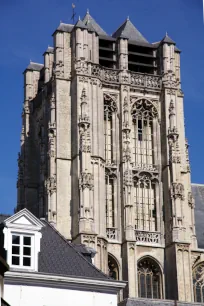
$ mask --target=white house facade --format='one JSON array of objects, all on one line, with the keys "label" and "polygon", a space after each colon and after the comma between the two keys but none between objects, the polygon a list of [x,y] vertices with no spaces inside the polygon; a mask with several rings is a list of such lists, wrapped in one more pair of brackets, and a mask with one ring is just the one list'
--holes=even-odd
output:
[{"label": "white house facade", "polygon": [[[118,293],[126,286],[126,282],[119,282],[107,276],[96,268],[91,262],[92,252],[82,245],[76,246],[73,245],[60,235],[54,227],[44,220],[39,220],[25,208],[14,215],[1,221],[1,237],[4,244],[0,247],[6,251],[6,258],[11,269],[5,273],[4,288],[4,297],[11,306],[53,306],[58,305],[63,306],[67,306],[71,304],[87,306],[94,305],[100,306],[109,305],[116,306],[118,301]],[[89,258],[82,255],[83,253],[90,254]],[[80,254],[77,248],[82,250]]]}]

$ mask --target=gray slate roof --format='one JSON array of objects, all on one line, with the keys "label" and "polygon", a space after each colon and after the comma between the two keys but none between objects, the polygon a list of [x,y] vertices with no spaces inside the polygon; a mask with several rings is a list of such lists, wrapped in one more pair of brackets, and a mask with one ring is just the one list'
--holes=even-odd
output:
[{"label": "gray slate roof", "polygon": [[27,67],[26,70],[39,71],[45,66],[42,64],[31,62],[30,63]]},{"label": "gray slate roof", "polygon": [[41,251],[39,255],[39,272],[54,274],[59,275],[73,276],[82,277],[87,277],[108,280],[112,278],[110,278],[99,270],[87,260],[74,248],[72,244],[67,241],[62,235],[47,222],[43,221],[46,226],[42,228]]},{"label": "gray slate roof", "polygon": [[[82,254],[86,255],[90,251],[83,245],[75,245],[69,242],[52,226],[47,222],[43,220],[44,226],[41,231],[42,235],[41,242],[41,246],[38,261],[38,272],[43,273],[55,275],[72,276],[89,278],[100,279],[108,281],[108,280],[112,281],[112,279],[103,273],[99,270],[87,259]],[[0,214],[0,223],[1,223],[11,216]]]},{"label": "gray slate roof", "polygon": [[87,29],[87,27],[81,19],[79,19],[75,25],[75,28]]},{"label": "gray slate roof", "polygon": [[0,214],[0,223],[1,223],[6,219],[10,217],[10,215],[2,214]]},{"label": "gray slate roof", "polygon": [[192,184],[192,192],[195,202],[195,218],[196,232],[198,243],[198,247],[200,248],[204,248],[204,185],[196,184]]},{"label": "gray slate roof", "polygon": [[177,44],[169,37],[167,33],[166,34],[164,38],[163,38],[161,42],[172,44],[176,45],[174,44]]},{"label": "gray slate roof", "polygon": [[116,38],[118,37],[122,37],[127,38],[130,40],[135,41],[139,43],[148,43],[148,42],[145,38],[136,28],[129,19],[125,19],[127,20],[114,32],[112,36]]},{"label": "gray slate roof", "polygon": [[49,46],[48,47],[46,51],[48,53],[54,53],[54,48]]},{"label": "gray slate roof", "polygon": [[60,24],[57,29],[57,31],[68,32],[70,33],[72,30],[74,26],[75,25],[69,24],[67,24],[60,22]]},{"label": "gray slate roof", "polygon": [[88,10],[82,21],[86,25],[89,30],[94,31],[99,35],[107,35],[107,34],[94,19],[89,13]]}]

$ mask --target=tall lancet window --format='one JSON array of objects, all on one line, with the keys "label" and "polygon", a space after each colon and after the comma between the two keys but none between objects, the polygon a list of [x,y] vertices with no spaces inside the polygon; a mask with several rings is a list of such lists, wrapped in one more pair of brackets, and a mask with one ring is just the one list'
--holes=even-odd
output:
[{"label": "tall lancet window", "polygon": [[134,180],[134,193],[135,225],[135,229],[137,230],[152,231],[157,231],[156,214],[156,186],[157,182],[150,180],[152,179],[148,176],[144,175]]},{"label": "tall lancet window", "polygon": [[114,212],[115,208],[114,193],[114,177],[112,176],[107,175],[106,178],[106,228],[113,228],[115,227]]},{"label": "tall lancet window", "polygon": [[105,144],[104,149],[104,154],[106,162],[107,163],[112,163],[113,161],[113,154],[114,136],[113,131],[115,128],[116,108],[115,102],[110,98],[106,96],[104,100],[104,140]]},{"label": "tall lancet window", "polygon": [[132,116],[132,120],[133,128],[132,135],[133,157],[133,162],[135,165],[139,165],[143,164],[148,165],[153,165],[155,161],[154,160],[154,145],[153,140],[153,136],[156,131],[154,127],[154,119],[157,115],[157,111],[151,102],[145,99],[139,99],[133,104],[131,112]]}]

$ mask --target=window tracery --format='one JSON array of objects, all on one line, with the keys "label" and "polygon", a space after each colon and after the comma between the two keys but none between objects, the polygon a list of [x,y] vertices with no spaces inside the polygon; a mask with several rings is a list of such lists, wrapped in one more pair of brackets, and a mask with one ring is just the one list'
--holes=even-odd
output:
[{"label": "window tracery", "polygon": [[150,165],[154,164],[154,153],[153,155],[154,150],[153,135],[156,131],[154,131],[154,118],[156,118],[158,114],[156,107],[149,101],[145,99],[141,99],[136,101],[133,105],[131,110],[133,129],[132,135],[133,155],[133,161],[135,165],[140,164]]},{"label": "window tracery", "polygon": [[151,179],[151,176],[147,175],[143,175],[138,178],[135,178],[133,188],[134,186],[134,198],[135,220],[135,229],[137,230],[152,231],[156,231],[157,229],[156,216],[156,187],[157,181]]},{"label": "window tracery", "polygon": [[202,262],[202,263],[196,266],[193,271],[193,286],[194,298],[194,302],[199,302],[204,303],[204,262]]},{"label": "window tracery", "polygon": [[138,293],[139,297],[146,298],[157,299],[161,299],[162,297],[162,276],[161,271],[159,266],[155,261],[150,258],[145,258],[141,260],[140,260],[138,264]]},{"label": "window tracery", "polygon": [[116,280],[119,280],[119,268],[117,263],[115,259],[109,254],[108,257],[108,266],[109,276]]}]

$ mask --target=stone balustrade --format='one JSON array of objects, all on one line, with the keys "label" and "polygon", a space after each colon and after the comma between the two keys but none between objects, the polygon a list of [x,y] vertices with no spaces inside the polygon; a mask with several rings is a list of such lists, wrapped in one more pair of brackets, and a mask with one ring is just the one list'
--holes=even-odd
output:
[{"label": "stone balustrade", "polygon": [[160,244],[161,242],[161,234],[158,232],[153,232],[145,231],[135,230],[135,234],[136,242],[138,242],[142,244]]},{"label": "stone balustrade", "polygon": [[156,89],[161,89],[161,77],[157,75],[150,75],[141,73],[137,73],[129,71],[124,75],[122,71],[115,69],[111,69],[105,68],[97,64],[91,64],[91,75],[94,77],[100,78],[102,80],[101,81],[114,83],[118,83],[122,82],[124,83],[128,83],[133,86]]}]

